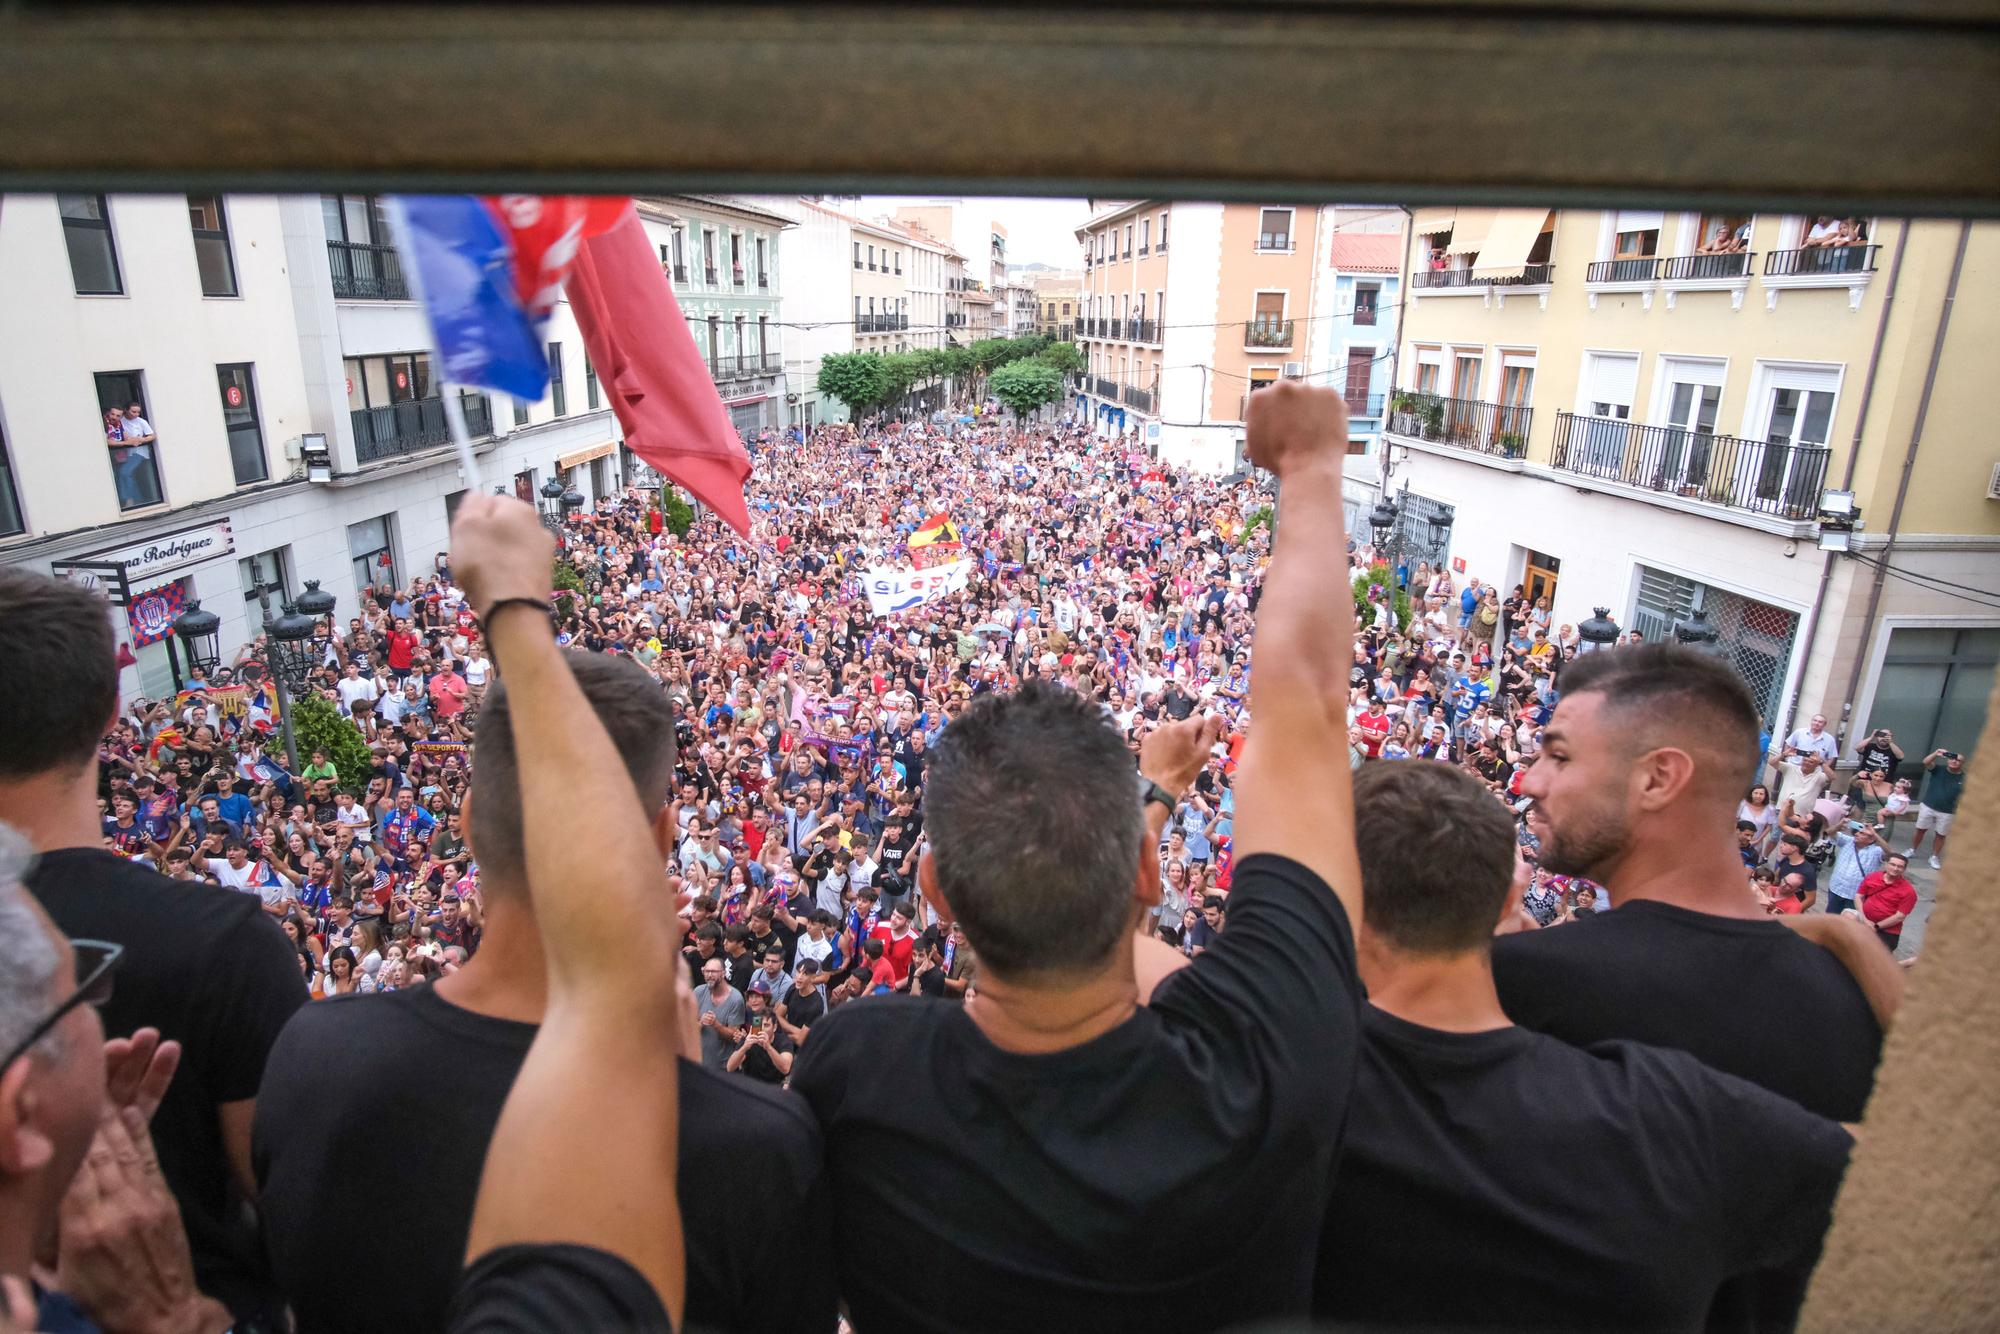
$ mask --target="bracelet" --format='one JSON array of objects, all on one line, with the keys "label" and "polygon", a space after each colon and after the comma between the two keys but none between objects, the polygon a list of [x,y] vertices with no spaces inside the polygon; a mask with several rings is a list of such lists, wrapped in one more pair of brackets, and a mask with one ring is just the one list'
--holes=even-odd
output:
[{"label": "bracelet", "polygon": [[479,617],[482,625],[489,624],[496,613],[510,606],[517,605],[533,607],[549,619],[551,626],[554,625],[555,618],[552,606],[546,600],[525,596],[517,596],[500,599],[492,604]]}]

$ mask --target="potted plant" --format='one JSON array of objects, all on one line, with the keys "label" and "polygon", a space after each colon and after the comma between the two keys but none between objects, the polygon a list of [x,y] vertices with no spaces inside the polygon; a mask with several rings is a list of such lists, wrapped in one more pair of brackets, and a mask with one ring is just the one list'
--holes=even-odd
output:
[{"label": "potted plant", "polygon": [[1522,458],[1525,453],[1525,439],[1520,433],[1504,432],[1497,437],[1503,456],[1510,459]]},{"label": "potted plant", "polygon": [[1442,429],[1445,413],[1445,406],[1442,400],[1432,396],[1426,396],[1419,406],[1419,411],[1428,435],[1436,436]]}]

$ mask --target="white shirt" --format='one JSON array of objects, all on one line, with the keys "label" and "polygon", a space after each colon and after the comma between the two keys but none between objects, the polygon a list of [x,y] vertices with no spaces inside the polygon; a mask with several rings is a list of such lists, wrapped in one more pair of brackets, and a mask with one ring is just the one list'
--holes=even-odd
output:
[{"label": "white shirt", "polygon": [[482,686],[486,683],[491,664],[485,656],[480,655],[466,661],[464,675],[469,686]]},{"label": "white shirt", "polygon": [[125,438],[128,442],[137,437],[154,436],[155,430],[143,416],[137,417],[121,417],[121,427]]},{"label": "white shirt", "polygon": [[354,703],[359,700],[375,701],[378,697],[378,691],[373,681],[366,677],[357,676],[353,678],[344,678],[339,681],[336,688],[341,700],[343,714],[351,714]]}]

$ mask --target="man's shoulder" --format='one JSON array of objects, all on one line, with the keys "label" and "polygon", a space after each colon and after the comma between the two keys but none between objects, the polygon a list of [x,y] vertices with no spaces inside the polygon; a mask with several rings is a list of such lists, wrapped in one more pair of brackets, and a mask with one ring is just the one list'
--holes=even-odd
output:
[{"label": "man's shoulder", "polygon": [[173,880],[145,866],[100,849],[59,849],[41,855],[25,879],[31,891],[67,934],[79,936],[95,931],[122,944],[163,931],[179,945],[191,936],[221,940],[269,921],[254,898],[210,885]]}]

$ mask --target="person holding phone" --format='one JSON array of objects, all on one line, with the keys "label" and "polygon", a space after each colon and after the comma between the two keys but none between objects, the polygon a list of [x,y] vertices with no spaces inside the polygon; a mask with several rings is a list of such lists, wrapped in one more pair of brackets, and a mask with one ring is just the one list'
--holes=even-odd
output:
[{"label": "person holding phone", "polygon": [[772,1009],[771,988],[760,979],[752,981],[746,1001],[748,1016],[735,1050],[728,1057],[725,1068],[732,1073],[740,1073],[769,1084],[781,1084],[790,1073],[796,1047],[792,1038],[777,1021]]}]

